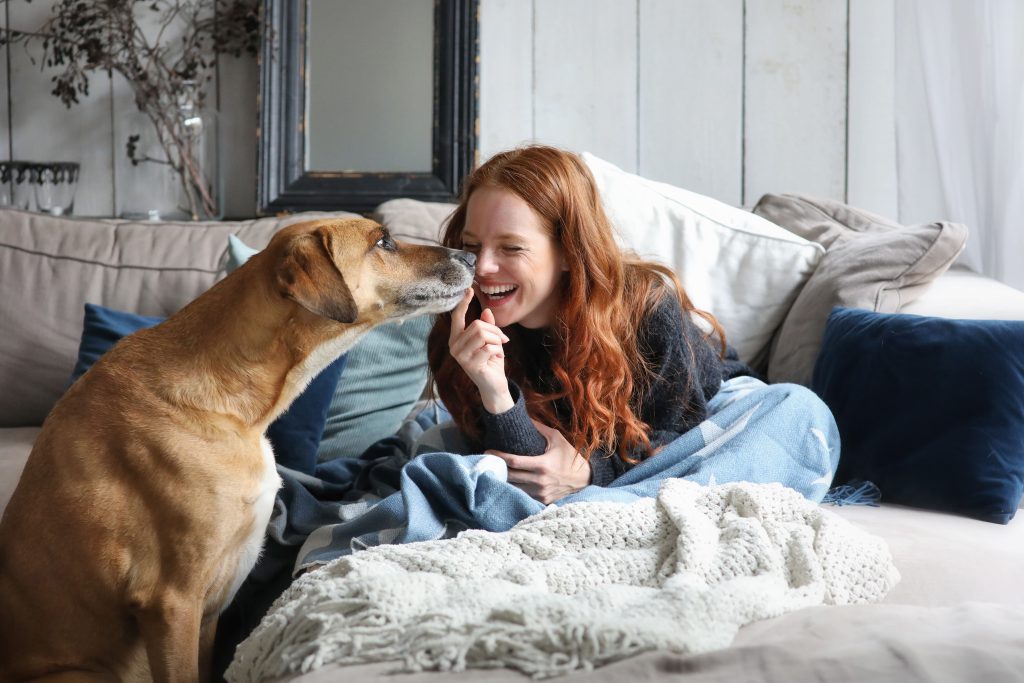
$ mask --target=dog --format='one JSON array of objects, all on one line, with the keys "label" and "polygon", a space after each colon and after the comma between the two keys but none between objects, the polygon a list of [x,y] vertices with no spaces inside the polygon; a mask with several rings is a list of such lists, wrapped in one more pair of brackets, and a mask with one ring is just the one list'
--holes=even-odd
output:
[{"label": "dog", "polygon": [[265,249],[163,323],[124,338],[68,390],[47,417],[0,524],[0,681],[154,681],[165,683],[205,681],[218,617],[257,560],[280,481],[265,430],[318,373],[378,323],[451,310],[472,283],[475,257],[465,251],[395,242],[383,227],[369,219],[309,221],[280,230]]}]

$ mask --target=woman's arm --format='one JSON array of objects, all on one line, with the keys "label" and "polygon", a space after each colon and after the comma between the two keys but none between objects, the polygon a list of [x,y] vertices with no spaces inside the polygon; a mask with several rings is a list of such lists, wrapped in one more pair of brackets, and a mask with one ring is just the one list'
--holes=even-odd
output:
[{"label": "woman's arm", "polygon": [[520,455],[535,456],[543,454],[547,449],[547,440],[538,430],[528,415],[521,389],[515,382],[508,380],[508,386],[514,402],[512,408],[504,412],[493,414],[486,410],[481,411],[481,419],[484,431],[484,448]]}]

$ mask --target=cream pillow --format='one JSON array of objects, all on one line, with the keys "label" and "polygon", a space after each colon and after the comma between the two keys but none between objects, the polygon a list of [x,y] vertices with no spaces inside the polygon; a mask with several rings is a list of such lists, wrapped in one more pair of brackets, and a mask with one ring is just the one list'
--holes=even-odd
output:
[{"label": "cream pillow", "polygon": [[646,258],[666,264],[677,273],[694,305],[713,314],[724,328],[729,344],[737,348],[740,358],[759,370],[765,369],[769,342],[804,285],[824,255],[823,247],[788,231],[759,216],[696,193],[628,173],[586,151],[582,156],[593,174],[608,216],[619,235],[621,244]]}]

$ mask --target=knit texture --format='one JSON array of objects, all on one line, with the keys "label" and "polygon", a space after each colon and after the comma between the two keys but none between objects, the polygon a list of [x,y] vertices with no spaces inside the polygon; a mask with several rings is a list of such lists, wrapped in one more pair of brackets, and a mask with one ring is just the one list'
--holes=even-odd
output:
[{"label": "knit texture", "polygon": [[587,502],[550,507],[502,533],[467,531],[454,539],[374,548],[339,560],[303,576],[284,593],[251,636],[240,645],[226,678],[232,683],[242,683],[313,670],[324,665],[395,660],[402,671],[511,667],[540,678],[588,669],[656,648],[678,653],[697,653],[728,646],[742,625],[810,606],[872,602],[881,599],[900,579],[884,541],[867,534],[782,485],[741,483],[705,487],[683,480],[667,480],[656,497],[627,504]]}]

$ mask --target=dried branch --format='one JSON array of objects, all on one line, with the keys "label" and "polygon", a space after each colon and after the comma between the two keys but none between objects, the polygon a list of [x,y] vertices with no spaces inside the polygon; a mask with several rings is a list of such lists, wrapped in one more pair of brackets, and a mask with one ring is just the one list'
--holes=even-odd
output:
[{"label": "dried branch", "polygon": [[[95,72],[120,73],[130,84],[138,109],[150,119],[166,160],[137,155],[138,136],[130,137],[126,148],[132,163],[155,162],[168,164],[181,179],[193,218],[217,213],[213,191],[203,174],[178,111],[180,95],[194,82],[198,106],[205,100],[204,84],[211,81],[218,55],[255,56],[260,43],[260,0],[57,0],[52,7],[50,17],[35,31],[3,30],[0,34],[0,43],[41,43],[44,66],[58,71],[52,76],[53,94],[69,108],[89,93],[89,77]],[[152,41],[147,37],[146,26],[153,27]],[[167,38],[176,32],[180,37],[174,40]],[[0,5],[13,1],[0,0]]]}]

